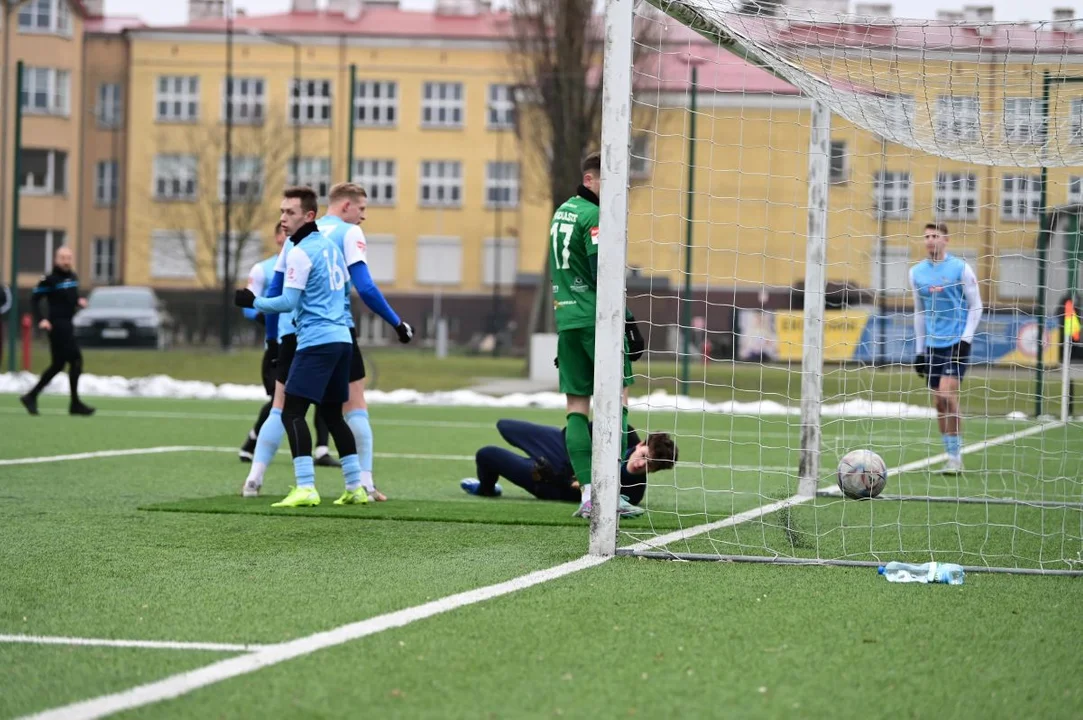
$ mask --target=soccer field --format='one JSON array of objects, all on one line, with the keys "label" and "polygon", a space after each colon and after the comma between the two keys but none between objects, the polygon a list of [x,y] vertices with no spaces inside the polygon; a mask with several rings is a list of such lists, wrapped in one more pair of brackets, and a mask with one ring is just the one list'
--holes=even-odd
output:
[{"label": "soccer field", "polygon": [[[540,503],[507,486],[501,500],[468,497],[457,480],[473,474],[473,451],[485,444],[501,444],[493,424],[506,414],[559,425],[563,414],[556,411],[374,406],[377,482],[392,501],[360,507],[333,507],[342,482],[338,470],[317,469],[321,507],[279,512],[268,507],[293,481],[286,448],[268,473],[264,499],[243,501],[237,494],[246,471],[235,453],[259,403],[97,398],[97,417],[67,417],[62,399],[46,395],[41,418],[26,418],[13,396],[0,396],[0,568],[0,717],[18,716],[102,698],[88,708],[148,717],[354,717],[695,717],[724,715],[743,717],[1076,717],[1083,701],[1080,683],[1083,587],[1077,578],[969,574],[963,587],[889,585],[873,569],[668,562],[625,557],[585,563],[587,525],[570,517],[575,506]],[[1012,506],[846,501],[824,497],[802,506],[724,525],[732,515],[793,494],[799,432],[796,419],[656,412],[632,414],[633,425],[678,433],[682,466],[652,478],[645,517],[621,524],[623,547],[685,529],[691,533],[668,549],[695,552],[903,560],[893,549],[954,551],[966,562],[1064,568],[1082,552],[1079,513]],[[825,474],[845,448],[875,446],[892,468],[912,468],[890,479],[886,493],[1021,497],[1027,501],[1079,498],[1081,428],[993,419],[971,422],[966,441],[982,448],[966,456],[974,472],[958,480],[929,475],[930,459],[940,452],[927,420],[825,420]],[[701,534],[705,522],[723,526]]]}]

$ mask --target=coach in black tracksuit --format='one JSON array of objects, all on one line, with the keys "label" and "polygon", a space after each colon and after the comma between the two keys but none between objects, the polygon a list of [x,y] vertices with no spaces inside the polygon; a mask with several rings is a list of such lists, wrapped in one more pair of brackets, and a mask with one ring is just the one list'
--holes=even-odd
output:
[{"label": "coach in black tracksuit", "polygon": [[[73,253],[68,247],[61,247],[55,252],[53,271],[43,277],[33,291],[32,306],[38,327],[47,331],[49,335],[51,362],[33,389],[19,399],[31,415],[38,415],[37,397],[61,370],[68,364],[71,398],[69,412],[74,415],[92,415],[95,409],[83,404],[78,395],[78,384],[83,365],[81,352],[76,342],[72,320],[75,313],[86,305],[86,299],[79,296],[78,279],[73,270]],[[48,304],[47,312],[43,313],[41,305],[44,300]]]}]

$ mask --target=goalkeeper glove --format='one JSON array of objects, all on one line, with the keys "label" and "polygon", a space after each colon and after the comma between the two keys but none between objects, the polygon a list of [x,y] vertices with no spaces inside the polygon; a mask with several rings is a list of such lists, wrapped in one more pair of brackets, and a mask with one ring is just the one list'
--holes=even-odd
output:
[{"label": "goalkeeper glove", "polygon": [[404,344],[409,343],[413,336],[413,330],[411,326],[403,320],[395,329],[398,335],[399,341]]},{"label": "goalkeeper glove", "polygon": [[253,292],[247,288],[235,290],[235,305],[242,308],[254,308],[254,303],[256,298]]},{"label": "goalkeeper glove", "polygon": [[630,361],[634,362],[639,360],[645,352],[646,346],[645,340],[641,335],[634,317],[629,317],[625,326],[625,334],[628,350],[628,354]]},{"label": "goalkeeper glove", "polygon": [[928,376],[929,367],[929,359],[927,353],[923,351],[916,356],[913,363],[915,371],[920,377],[925,378]]}]

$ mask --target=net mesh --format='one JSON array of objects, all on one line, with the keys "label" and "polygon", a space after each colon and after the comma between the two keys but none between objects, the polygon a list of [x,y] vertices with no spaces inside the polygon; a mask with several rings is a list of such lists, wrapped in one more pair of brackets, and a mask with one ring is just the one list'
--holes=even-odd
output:
[{"label": "net mesh", "polygon": [[[703,0],[636,10],[649,30],[635,38],[630,169],[627,299],[651,350],[633,366],[632,423],[641,433],[668,432],[680,448],[677,467],[647,475],[644,518],[620,523],[623,550],[695,557],[825,562],[956,561],[972,567],[1069,571],[1083,569],[1083,431],[1076,421],[1062,422],[1063,373],[1059,307],[1080,287],[1078,218],[1072,204],[1080,199],[1078,124],[1083,85],[1050,86],[1049,112],[1043,114],[1042,78],[1076,73],[1075,35],[1046,27],[970,26],[893,20],[867,22],[788,11],[776,18],[737,13],[727,6]],[[946,450],[931,391],[910,367],[916,349],[908,270],[926,256],[921,231],[930,220],[949,224],[949,252],[967,261],[978,278],[985,309],[961,395],[963,475],[940,475]],[[832,114],[827,233],[819,491],[814,497],[797,497],[801,441],[801,398],[811,101],[827,103]],[[863,447],[882,455],[891,473],[882,497],[866,503],[840,497],[834,471],[843,454]],[[1039,250],[1039,221],[1046,206],[1052,223],[1044,275]]]}]

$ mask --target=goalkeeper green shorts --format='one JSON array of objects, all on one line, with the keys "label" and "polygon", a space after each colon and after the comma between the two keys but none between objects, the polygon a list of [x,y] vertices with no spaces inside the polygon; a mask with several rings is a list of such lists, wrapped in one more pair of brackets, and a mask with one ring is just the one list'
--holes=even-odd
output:
[{"label": "goalkeeper green shorts", "polygon": [[[562,393],[579,396],[592,396],[594,391],[594,367],[595,328],[589,327],[566,330],[558,332],[557,358],[559,373],[559,388]],[[628,387],[634,383],[631,366],[627,353],[627,341],[624,339],[623,372],[623,386]]]}]

